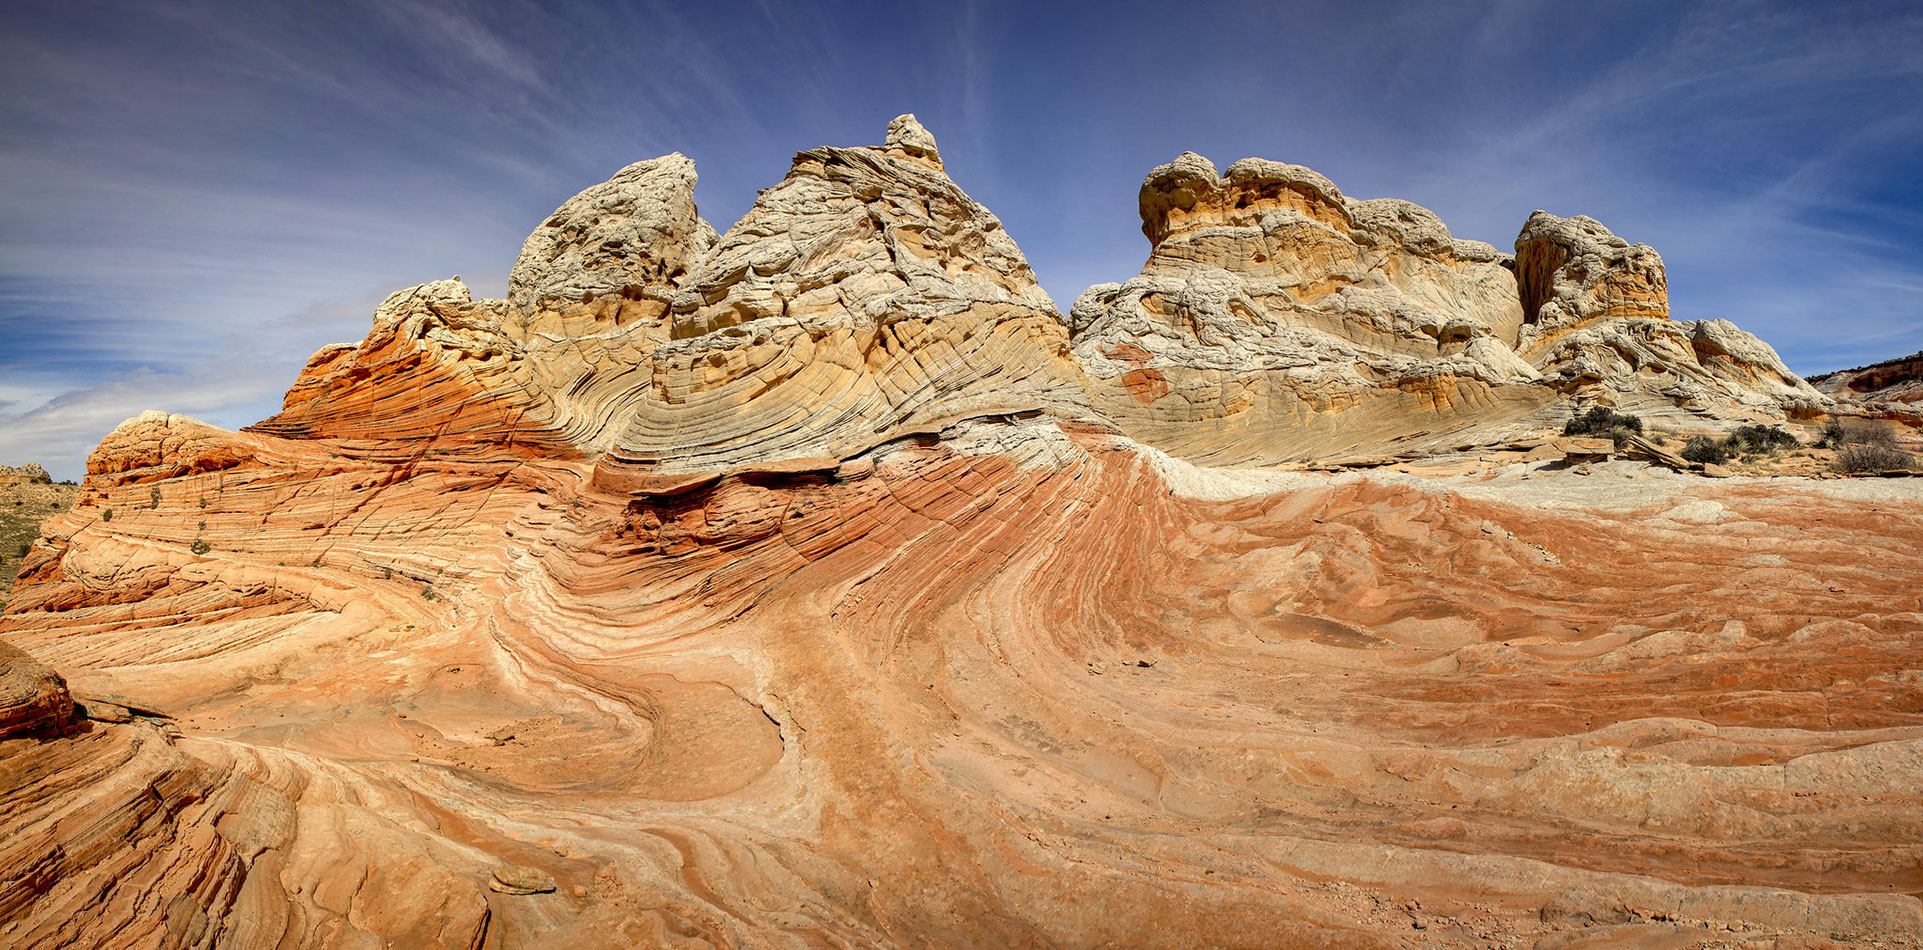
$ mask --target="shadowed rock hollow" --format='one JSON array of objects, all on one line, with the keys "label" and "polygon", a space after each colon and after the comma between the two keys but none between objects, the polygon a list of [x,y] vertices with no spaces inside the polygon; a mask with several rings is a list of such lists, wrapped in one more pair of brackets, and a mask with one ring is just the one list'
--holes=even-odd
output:
[{"label": "shadowed rock hollow", "polygon": [[[1356,201],[1302,167],[1246,159],[1222,174],[1193,154],[1152,172],[1140,197],[1151,254],[1141,276],[1089,289],[1064,319],[997,220],[947,177],[933,135],[904,115],[880,147],[811,149],[723,235],[695,213],[693,164],[678,154],[635,164],[566,203],[527,240],[505,300],[476,300],[457,279],[426,284],[385,301],[366,341],[317,353],[274,418],[237,433],[155,411],[125,422],[91,456],[81,504],[45,527],[0,624],[0,944],[19,947],[1382,946],[1914,946],[1923,921],[1922,491],[1915,480],[1707,479],[1633,462],[1506,464],[1492,453],[1594,404],[1631,405],[1706,429],[1837,410],[1733,325],[1671,321],[1659,257],[1583,218],[1531,217],[1513,256],[1452,236],[1433,214],[1403,201]],[[1428,446],[1451,452],[1460,475],[1297,471],[1288,464]]]}]

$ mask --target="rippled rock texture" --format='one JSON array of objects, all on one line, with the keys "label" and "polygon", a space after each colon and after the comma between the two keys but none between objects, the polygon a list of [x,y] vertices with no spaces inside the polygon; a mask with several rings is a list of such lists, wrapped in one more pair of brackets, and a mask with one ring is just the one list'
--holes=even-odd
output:
[{"label": "rippled rock texture", "polygon": [[[1631,463],[1511,466],[1444,478],[1205,466],[1183,459],[1231,444],[1216,415],[1109,411],[1134,393],[1105,347],[1183,363],[1168,392],[1248,383],[1278,369],[1211,363],[1210,345],[1287,361],[1289,341],[1352,332],[1363,363],[1432,375],[1475,397],[1424,409],[1520,420],[1552,403],[1512,348],[1528,323],[1505,255],[1454,238],[1413,205],[1352,202],[1293,165],[1157,171],[1150,278],[1103,290],[1064,322],[997,221],[948,180],[931,134],[904,116],[879,148],[813,149],[724,236],[699,222],[685,158],[644,161],[564,206],[528,241],[505,301],[476,300],[455,280],[408,290],[384,303],[366,342],[317,354],[274,419],[237,434],[157,411],[123,423],[93,454],[79,506],[48,523],[0,625],[0,728],[0,945],[24,947],[1257,947],[1914,945],[1923,923],[1923,491],[1914,480],[1703,479]],[[1190,265],[1260,246],[1266,259],[1204,274]],[[1326,294],[1306,302],[1287,280],[1313,263]],[[1192,339],[1156,329],[1183,314]]]}]

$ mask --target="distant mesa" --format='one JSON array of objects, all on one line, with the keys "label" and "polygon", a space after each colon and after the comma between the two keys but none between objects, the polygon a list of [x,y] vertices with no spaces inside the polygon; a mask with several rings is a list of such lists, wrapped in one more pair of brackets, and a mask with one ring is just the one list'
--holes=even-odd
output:
[{"label": "distant mesa", "polygon": [[1912,355],[1845,370],[1840,370],[1810,379],[1810,383],[1819,391],[1836,398],[1856,400],[1900,412],[1906,407],[1914,407],[1914,413],[1923,414],[1923,351]]},{"label": "distant mesa", "polygon": [[32,484],[50,484],[52,480],[46,469],[37,463],[28,462],[20,466],[0,465],[0,486]]}]

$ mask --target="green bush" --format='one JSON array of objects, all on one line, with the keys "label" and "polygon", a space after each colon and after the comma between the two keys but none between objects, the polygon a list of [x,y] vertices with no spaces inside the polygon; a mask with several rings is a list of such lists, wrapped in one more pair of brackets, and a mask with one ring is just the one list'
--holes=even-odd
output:
[{"label": "green bush", "polygon": [[31,550],[31,541],[19,543],[14,555],[15,557],[24,559]]},{"label": "green bush", "polygon": [[1690,439],[1680,454],[1687,461],[1705,464],[1720,464],[1727,461],[1729,456],[1723,444],[1709,436],[1699,435]]},{"label": "green bush", "polygon": [[1735,429],[1724,442],[1724,449],[1732,454],[1751,454],[1800,447],[1800,442],[1792,432],[1777,426],[1747,425]]},{"label": "green bush", "polygon": [[104,522],[110,522],[113,517],[113,511],[111,508],[103,509],[101,520]]},{"label": "green bush", "polygon": [[1615,412],[1607,407],[1595,406],[1585,413],[1573,417],[1565,424],[1563,434],[1569,436],[1585,435],[1590,436],[1614,435],[1620,428],[1640,435],[1643,431],[1643,421],[1637,416]]},{"label": "green bush", "polygon": [[212,550],[211,545],[203,539],[196,539],[190,547],[190,551],[196,555],[204,555],[208,553]]},{"label": "green bush", "polygon": [[1608,436],[1620,449],[1631,435],[1640,435],[1643,431],[1643,423],[1639,417],[1615,412],[1606,407],[1596,406],[1585,413],[1571,418],[1565,425],[1563,431],[1565,436]]},{"label": "green bush", "polygon": [[160,507],[162,499],[162,494],[159,486],[153,486],[150,490],[150,501],[149,508],[156,509]]}]

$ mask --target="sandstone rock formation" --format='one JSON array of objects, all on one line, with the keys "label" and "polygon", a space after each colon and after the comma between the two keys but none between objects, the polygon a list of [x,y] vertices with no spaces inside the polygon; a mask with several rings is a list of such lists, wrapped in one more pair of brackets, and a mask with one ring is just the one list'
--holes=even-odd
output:
[{"label": "sandstone rock formation", "polygon": [[1553,444],[1542,461],[1446,478],[1198,466],[1278,457],[1270,436],[1314,452],[1448,424],[1525,427],[1560,397],[1514,349],[1529,323],[1504,254],[1456,238],[1414,205],[1351,201],[1305,168],[1245,161],[1222,177],[1190,158],[1151,175],[1143,215],[1155,252],[1141,278],[1092,290],[1064,322],[997,221],[946,177],[932,135],[905,115],[878,148],[815,148],[719,239],[694,214],[686,159],[644,161],[567,203],[527,243],[506,301],[475,300],[458,281],[423,285],[383,303],[367,341],[316,355],[274,419],[238,433],[155,411],[125,422],[91,456],[80,505],[47,524],[1,622],[0,695],[0,938],[7,947],[805,947],[1516,947],[1584,940],[1683,947],[1711,932],[1781,946],[1828,938],[1913,946],[1923,927],[1923,680],[1923,485],[1916,480],[1704,480],[1617,459],[1569,473]]},{"label": "sandstone rock formation", "polygon": [[1516,275],[1522,296],[1525,318],[1517,339],[1519,353],[1542,372],[1545,382],[1563,391],[1661,416],[1669,408],[1715,417],[1813,417],[1830,402],[1787,368],[1770,345],[1723,319],[1676,322],[1670,319],[1666,278],[1661,259],[1652,248],[1620,239],[1597,221],[1583,216],[1563,219],[1539,210],[1530,216],[1516,242]]},{"label": "sandstone rock formation", "polygon": [[1473,418],[1486,423],[1513,421],[1551,402],[1549,392],[1519,386],[1538,374],[1512,350],[1524,318],[1509,259],[1484,243],[1454,239],[1435,214],[1393,198],[1357,202],[1310,169],[1253,159],[1237,162],[1221,177],[1205,158],[1187,153],[1150,173],[1141,188],[1141,216],[1152,251],[1141,275],[1123,284],[1095,285],[1078,299],[1069,320],[1098,405],[1134,436],[1190,459],[1215,464],[1247,464],[1351,450]]},{"label": "sandstone rock formation", "polygon": [[944,175],[934,138],[909,115],[892,122],[884,148],[822,148],[799,154],[785,181],[767,191],[696,267],[674,301],[671,341],[654,352],[654,377],[609,459],[610,472],[662,475],[804,459],[837,461],[892,439],[935,429],[969,417],[1048,410],[1066,418],[1086,414],[1087,396],[1060,317],[1001,223]]},{"label": "sandstone rock formation", "polygon": [[1089,288],[1069,317],[1097,406],[1131,435],[1192,461],[1210,464],[1261,464],[1500,440],[1514,434],[1513,423],[1538,429],[1576,404],[1622,405],[1684,427],[1816,416],[1829,401],[1788,370],[1768,345],[1724,320],[1671,323],[1662,260],[1645,245],[1630,245],[1593,220],[1536,213],[1525,223],[1512,258],[1481,242],[1459,240],[1428,210],[1397,199],[1354,200],[1309,168],[1245,158],[1222,175],[1203,157],[1188,153],[1150,173],[1142,187],[1139,208],[1152,251],[1140,277]]},{"label": "sandstone rock formation", "polygon": [[1909,356],[1887,360],[1861,367],[1838,371],[1811,378],[1808,382],[1819,391],[1834,398],[1854,400],[1869,403],[1894,403],[1912,406],[1923,406],[1923,351]]},{"label": "sandstone rock formation", "polygon": [[40,464],[30,462],[20,466],[10,466],[0,465],[0,487],[33,484],[49,484],[52,480],[48,472]]},{"label": "sandstone rock formation", "polygon": [[[53,484],[44,468],[33,462],[12,469],[13,479],[0,478],[0,610],[4,607],[19,568],[41,533],[41,526],[46,520],[70,508],[78,494],[78,488],[70,484]],[[8,470],[0,466],[0,474]]]}]

